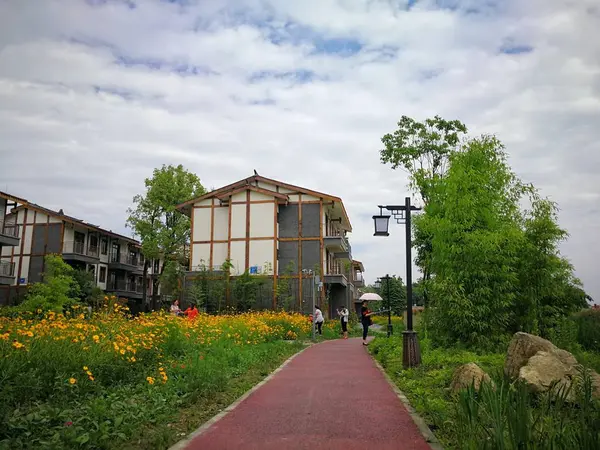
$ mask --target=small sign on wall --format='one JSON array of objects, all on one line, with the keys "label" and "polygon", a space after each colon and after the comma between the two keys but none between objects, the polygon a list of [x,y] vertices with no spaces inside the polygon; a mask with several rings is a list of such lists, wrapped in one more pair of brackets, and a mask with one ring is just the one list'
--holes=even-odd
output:
[{"label": "small sign on wall", "polygon": [[24,278],[20,278],[19,280],[19,284],[26,284],[26,279]]}]

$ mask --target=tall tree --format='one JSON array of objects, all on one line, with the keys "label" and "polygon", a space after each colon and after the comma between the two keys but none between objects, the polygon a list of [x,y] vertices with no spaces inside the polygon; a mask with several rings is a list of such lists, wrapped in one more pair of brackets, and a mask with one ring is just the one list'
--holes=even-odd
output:
[{"label": "tall tree", "polygon": [[[448,169],[450,157],[460,149],[461,139],[467,132],[467,126],[458,120],[446,120],[437,115],[420,122],[403,115],[397,125],[397,130],[383,136],[381,140],[385,147],[380,150],[381,163],[390,164],[392,169],[403,168],[409,175],[409,185],[420,197],[424,204],[428,203],[433,189],[437,181],[443,178]],[[413,243],[416,249],[416,263],[422,269],[424,282],[422,295],[424,303],[427,304],[427,283],[430,278],[431,235],[426,232],[425,228],[418,228],[415,232]]]},{"label": "tall tree", "polygon": [[403,115],[398,123],[398,129],[392,133],[384,135],[381,140],[385,147],[380,152],[381,163],[390,164],[393,169],[401,168],[408,172],[411,186],[420,196],[423,202],[427,203],[430,197],[430,192],[434,183],[446,173],[450,156],[460,148],[461,136],[467,133],[467,127],[461,122],[457,120],[448,121],[436,115],[420,123],[409,117]]},{"label": "tall tree", "polygon": [[519,200],[527,188],[523,186],[510,170],[502,145],[493,136],[469,141],[463,152],[453,154],[450,158],[450,166],[445,177],[437,182],[432,190],[430,200],[425,209],[425,214],[416,222],[416,226],[432,236],[431,258],[433,306],[431,316],[436,337],[449,343],[460,342],[476,345],[486,342],[489,337],[501,337],[505,333],[511,317],[510,312],[514,304],[519,282],[517,270],[518,255],[523,239],[519,225],[520,221]]},{"label": "tall tree", "polygon": [[134,206],[128,210],[129,216],[126,223],[142,241],[142,251],[145,257],[143,281],[143,300],[146,305],[146,283],[149,265],[152,260],[163,261],[159,264],[158,273],[153,273],[152,280],[153,286],[152,309],[156,309],[158,288],[166,265],[177,264],[184,258],[185,247],[189,244],[190,236],[190,219],[176,210],[176,206],[195,197],[202,195],[206,192],[198,176],[186,170],[183,166],[164,165],[153,171],[152,177],[145,179],[145,193],[135,196],[133,200]]}]

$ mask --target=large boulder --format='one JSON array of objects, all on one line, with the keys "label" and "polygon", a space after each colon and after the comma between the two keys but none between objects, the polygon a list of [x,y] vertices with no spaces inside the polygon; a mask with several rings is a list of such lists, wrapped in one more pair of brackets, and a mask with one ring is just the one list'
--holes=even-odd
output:
[{"label": "large boulder", "polygon": [[518,378],[521,367],[527,364],[528,360],[539,351],[551,352],[558,349],[549,341],[538,336],[522,332],[517,332],[513,337],[508,349],[504,367],[504,373],[512,379]]},{"label": "large boulder", "polygon": [[453,376],[450,388],[453,393],[456,393],[473,385],[477,391],[483,382],[491,383],[492,382],[488,374],[475,363],[469,363],[461,366],[456,369]]},{"label": "large boulder", "polygon": [[[569,388],[577,374],[576,368],[577,362],[570,364],[553,352],[539,351],[528,360],[527,364],[520,368],[518,379],[524,382],[533,393],[540,393],[548,391],[555,383],[558,388]],[[573,399],[573,394],[572,390],[569,395],[569,399]]]},{"label": "large boulder", "polygon": [[[570,353],[557,347],[549,341],[534,335],[520,332],[515,334],[509,346],[504,367],[505,374],[513,379],[518,379],[526,384],[532,392],[541,393],[548,391],[554,383],[559,387],[569,387],[579,374],[578,368],[579,364],[574,356]],[[593,396],[600,399],[600,375],[590,370],[593,386]],[[567,400],[573,400],[575,392],[572,389]]]}]

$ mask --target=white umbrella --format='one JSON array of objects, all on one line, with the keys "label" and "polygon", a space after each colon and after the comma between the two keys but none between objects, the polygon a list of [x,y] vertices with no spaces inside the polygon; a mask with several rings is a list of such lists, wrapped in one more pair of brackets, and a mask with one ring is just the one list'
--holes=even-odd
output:
[{"label": "white umbrella", "polygon": [[375,293],[364,293],[359,299],[359,300],[364,301],[381,301],[383,300],[382,297]]}]

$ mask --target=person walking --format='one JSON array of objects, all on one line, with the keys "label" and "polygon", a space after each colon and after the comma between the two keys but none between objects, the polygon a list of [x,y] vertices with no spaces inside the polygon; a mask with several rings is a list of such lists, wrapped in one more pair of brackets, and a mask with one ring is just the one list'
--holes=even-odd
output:
[{"label": "person walking", "polygon": [[342,309],[338,309],[337,312],[340,318],[341,327],[343,335],[343,339],[348,339],[348,331],[347,329],[349,317],[349,312],[347,308],[346,307],[342,307]]},{"label": "person walking", "polygon": [[321,310],[319,306],[315,306],[315,310],[314,319],[316,326],[317,326],[319,335],[322,335],[322,326],[324,322],[324,318]]},{"label": "person walking", "polygon": [[372,324],[372,317],[371,319],[372,312],[368,308],[368,301],[363,301],[361,308],[361,321],[363,329],[363,345],[368,345],[367,340],[369,326]]}]

